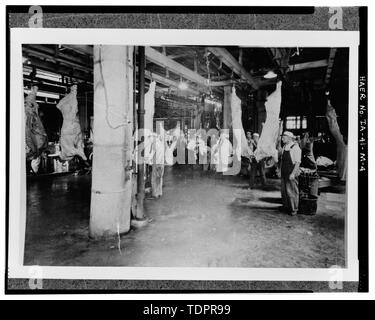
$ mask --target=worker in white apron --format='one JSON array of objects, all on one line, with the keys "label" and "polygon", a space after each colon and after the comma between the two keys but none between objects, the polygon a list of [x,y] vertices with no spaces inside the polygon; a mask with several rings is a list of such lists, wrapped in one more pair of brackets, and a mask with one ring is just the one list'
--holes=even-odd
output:
[{"label": "worker in white apron", "polygon": [[281,175],[281,193],[283,206],[282,209],[287,212],[291,215],[296,215],[298,211],[299,199],[299,191],[298,182],[299,168],[301,161],[301,150],[298,144],[294,141],[294,137],[293,133],[289,131],[285,131],[282,136],[282,142],[285,144],[282,150],[280,167]]}]

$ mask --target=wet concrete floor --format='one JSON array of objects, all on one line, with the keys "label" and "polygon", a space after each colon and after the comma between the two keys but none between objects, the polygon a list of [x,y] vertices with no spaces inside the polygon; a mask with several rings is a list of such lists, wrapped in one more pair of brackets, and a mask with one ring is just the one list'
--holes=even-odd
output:
[{"label": "wet concrete floor", "polygon": [[46,180],[29,182],[27,192],[27,218],[24,265],[80,266],[137,266],[160,267],[245,267],[300,268],[326,268],[334,265],[345,266],[345,194],[331,193],[321,193],[318,204],[318,213],[314,216],[299,215],[292,217],[278,211],[280,202],[279,180],[269,180],[268,186],[263,189],[247,190],[247,179],[240,177],[224,177],[197,169],[175,167],[166,169],[163,193],[163,197],[158,199],[147,199],[145,205],[146,213],[151,222],[144,228],[131,231],[120,239],[90,240],[88,234],[91,177],[87,175],[83,176],[67,176]]}]

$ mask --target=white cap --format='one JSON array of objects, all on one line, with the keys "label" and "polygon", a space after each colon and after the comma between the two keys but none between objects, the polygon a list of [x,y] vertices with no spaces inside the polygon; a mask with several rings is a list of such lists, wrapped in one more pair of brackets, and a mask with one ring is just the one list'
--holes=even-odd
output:
[{"label": "white cap", "polygon": [[284,131],[283,136],[287,136],[293,138],[295,138],[294,134],[292,132],[288,131]]}]

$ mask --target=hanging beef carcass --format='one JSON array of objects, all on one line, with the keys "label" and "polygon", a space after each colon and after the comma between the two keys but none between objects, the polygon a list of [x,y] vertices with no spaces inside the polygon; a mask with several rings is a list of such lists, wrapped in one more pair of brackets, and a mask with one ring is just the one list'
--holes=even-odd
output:
[{"label": "hanging beef carcass", "polygon": [[249,159],[252,154],[246,138],[242,123],[242,117],[241,102],[240,98],[236,94],[235,86],[232,88],[231,103],[232,119],[232,123],[234,142],[234,149],[235,147],[234,153],[237,157],[238,161],[241,161],[241,156]]},{"label": "hanging beef carcass", "polygon": [[272,157],[275,163],[278,161],[278,152],[276,148],[277,143],[278,139],[279,129],[279,118],[281,102],[281,92],[282,82],[279,80],[276,86],[276,90],[269,95],[265,104],[266,114],[266,118],[256,150],[254,154],[256,159],[258,162],[263,159]]},{"label": "hanging beef carcass", "polygon": [[337,147],[337,159],[336,157],[337,174],[341,181],[345,181],[347,173],[347,146],[345,143],[338,124],[337,119],[337,115],[334,108],[332,106],[329,98],[328,97],[327,102],[326,117],[328,122],[329,128],[331,133],[335,139]]},{"label": "hanging beef carcass", "polygon": [[149,86],[149,90],[145,95],[145,102],[144,106],[145,110],[144,123],[144,162],[151,165],[153,156],[152,151],[152,146],[154,142],[153,133],[153,121],[155,106],[155,94],[156,82],[152,81]]},{"label": "hanging beef carcass", "polygon": [[145,95],[145,107],[144,105],[145,110],[144,123],[144,128],[149,130],[149,131],[153,132],[153,120],[155,109],[155,96],[156,82],[152,81],[149,86],[149,89]]},{"label": "hanging beef carcass", "polygon": [[[29,94],[25,99],[25,128],[26,150],[26,158],[39,164],[39,156],[43,150],[47,147],[48,143],[47,135],[41,120],[39,116],[38,109],[38,105],[36,101],[36,97],[38,89],[38,86],[33,86]],[[38,166],[32,166],[34,171],[36,172]]]},{"label": "hanging beef carcass", "polygon": [[57,104],[57,108],[61,111],[63,118],[63,123],[61,131],[60,141],[61,151],[60,157],[63,161],[67,160],[71,160],[75,156],[80,156],[83,160],[87,160],[84,151],[84,146],[82,132],[78,116],[77,115],[78,110],[77,91],[77,86],[73,85],[71,88],[71,92],[67,95]]}]

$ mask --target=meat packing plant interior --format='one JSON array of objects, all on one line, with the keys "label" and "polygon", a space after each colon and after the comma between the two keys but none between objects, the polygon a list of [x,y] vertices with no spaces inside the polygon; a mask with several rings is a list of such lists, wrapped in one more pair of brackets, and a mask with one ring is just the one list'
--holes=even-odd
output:
[{"label": "meat packing plant interior", "polygon": [[346,191],[348,112],[348,48],[287,48],[175,46],[146,47],[95,45],[26,45],[22,46],[23,66],[27,192],[27,211],[24,259],[24,265],[64,266],[226,267],[321,268],[346,265]]}]

